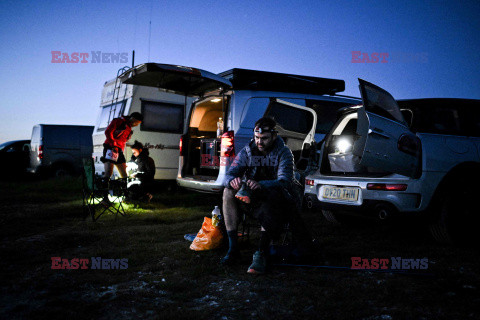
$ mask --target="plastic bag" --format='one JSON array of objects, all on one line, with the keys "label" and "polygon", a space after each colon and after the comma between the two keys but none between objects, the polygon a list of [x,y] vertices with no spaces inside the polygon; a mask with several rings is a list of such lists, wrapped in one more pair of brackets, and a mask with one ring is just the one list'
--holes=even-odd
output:
[{"label": "plastic bag", "polygon": [[215,249],[221,245],[223,238],[222,232],[221,232],[220,228],[212,226],[212,219],[208,217],[205,217],[203,222],[202,227],[198,233],[190,246],[191,250],[199,251]]}]

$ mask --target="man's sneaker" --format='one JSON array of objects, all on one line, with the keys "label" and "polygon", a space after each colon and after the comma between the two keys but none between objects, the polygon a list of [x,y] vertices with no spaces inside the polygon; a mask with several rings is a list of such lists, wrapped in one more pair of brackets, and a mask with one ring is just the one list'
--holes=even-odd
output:
[{"label": "man's sneaker", "polygon": [[241,201],[247,203],[247,204],[251,202],[251,192],[249,187],[244,183],[240,189],[236,194],[235,197]]},{"label": "man's sneaker", "polygon": [[220,264],[226,266],[231,265],[238,262],[240,259],[240,252],[237,250],[231,252],[227,252],[226,256],[224,257],[220,260]]},{"label": "man's sneaker", "polygon": [[260,251],[256,251],[253,256],[253,259],[252,263],[249,268],[248,267],[247,273],[254,274],[264,274],[266,271],[266,258],[264,252]]}]

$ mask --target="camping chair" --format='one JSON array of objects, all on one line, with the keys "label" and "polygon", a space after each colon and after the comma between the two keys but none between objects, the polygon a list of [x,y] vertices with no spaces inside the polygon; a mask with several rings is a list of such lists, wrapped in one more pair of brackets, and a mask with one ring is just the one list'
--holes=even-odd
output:
[{"label": "camping chair", "polygon": [[[110,180],[108,187],[103,183],[102,178],[95,175],[94,164],[92,157],[83,159],[84,172],[83,177],[83,204],[85,219],[89,214],[94,222],[98,220],[104,213],[109,212],[115,215],[115,219],[118,214],[125,216],[125,211],[123,205],[126,192],[126,181],[121,179],[117,180]],[[107,203],[102,201],[107,193],[110,195],[110,202]]]},{"label": "camping chair", "polygon": [[[301,211],[292,211],[290,219],[283,224],[283,228],[279,237],[271,242],[270,253],[273,257],[272,259],[282,263],[297,261],[304,258],[306,253],[310,250],[314,249],[311,235],[301,216]],[[250,238],[250,231],[251,227],[260,228],[260,224],[251,215],[251,211],[244,206],[241,206],[242,216],[240,223],[240,227],[242,239],[248,243]]]}]

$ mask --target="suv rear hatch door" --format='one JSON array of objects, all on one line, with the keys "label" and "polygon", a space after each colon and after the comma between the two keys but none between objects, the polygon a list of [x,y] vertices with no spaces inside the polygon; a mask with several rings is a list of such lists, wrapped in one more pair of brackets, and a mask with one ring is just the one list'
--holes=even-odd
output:
[{"label": "suv rear hatch door", "polygon": [[420,169],[421,143],[419,138],[409,130],[408,126],[400,110],[396,101],[391,94],[381,88],[359,78],[359,85],[363,102],[363,106],[358,111],[358,116],[357,133],[360,137],[355,143],[353,149],[353,153],[361,158],[360,164],[364,166],[371,167],[411,177],[417,177],[420,173]]},{"label": "suv rear hatch door", "polygon": [[189,67],[165,64],[153,63],[145,63],[132,68],[123,73],[120,77],[123,83],[145,86],[156,87],[166,91],[194,97],[201,96],[206,92],[222,88],[226,90],[232,87],[231,82],[220,76],[204,70]]}]

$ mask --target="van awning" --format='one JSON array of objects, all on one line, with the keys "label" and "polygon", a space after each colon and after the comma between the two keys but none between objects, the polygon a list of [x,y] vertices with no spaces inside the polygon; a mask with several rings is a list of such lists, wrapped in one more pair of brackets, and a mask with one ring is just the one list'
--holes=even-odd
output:
[{"label": "van awning", "polygon": [[200,69],[166,64],[152,63],[145,63],[132,68],[120,75],[120,78],[123,83],[137,85],[155,87],[163,89],[167,91],[189,96],[201,96],[206,92],[221,88],[229,90],[232,86],[231,82],[216,74]]}]

